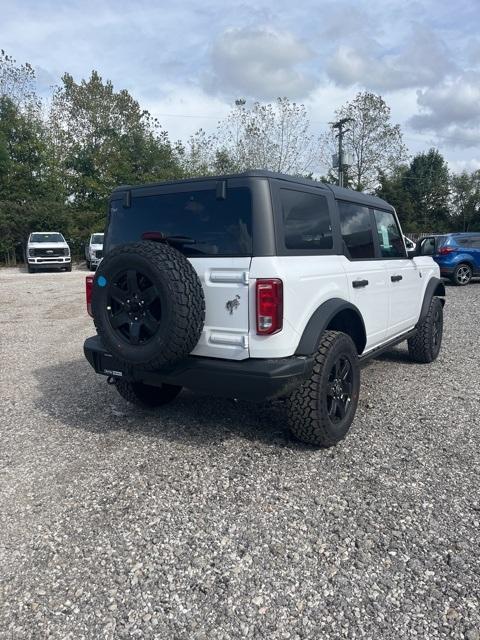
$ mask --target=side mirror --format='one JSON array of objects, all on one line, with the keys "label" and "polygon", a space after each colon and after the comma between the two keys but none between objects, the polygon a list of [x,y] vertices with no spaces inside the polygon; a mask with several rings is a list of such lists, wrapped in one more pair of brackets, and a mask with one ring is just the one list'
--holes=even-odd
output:
[{"label": "side mirror", "polygon": [[407,251],[407,255],[409,259],[412,259],[418,255],[416,247],[415,249],[408,249]]}]

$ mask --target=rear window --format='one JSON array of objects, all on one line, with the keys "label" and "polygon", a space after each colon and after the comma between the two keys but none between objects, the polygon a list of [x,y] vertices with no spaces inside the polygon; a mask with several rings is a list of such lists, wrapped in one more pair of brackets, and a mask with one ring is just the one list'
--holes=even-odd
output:
[{"label": "rear window", "polygon": [[299,249],[330,250],[333,246],[332,229],[327,200],[324,196],[310,193],[287,189],[280,189],[280,195],[283,214],[285,241],[286,249]]},{"label": "rear window", "polygon": [[375,258],[375,249],[372,230],[370,212],[368,208],[354,203],[338,201],[340,220],[341,232],[344,243],[347,256],[352,260],[361,259],[371,259]]},{"label": "rear window", "polygon": [[106,242],[108,251],[118,245],[141,240],[144,233],[161,233],[171,238],[171,244],[189,257],[208,256],[220,256],[240,257],[252,255],[252,209],[251,194],[249,188],[228,188],[226,199],[216,199],[216,189],[180,191],[141,197],[133,195],[131,207],[124,209],[122,201],[112,201],[109,225]]},{"label": "rear window", "polygon": [[103,244],[104,234],[102,233],[100,234],[96,234],[92,235],[91,242],[91,244]]}]

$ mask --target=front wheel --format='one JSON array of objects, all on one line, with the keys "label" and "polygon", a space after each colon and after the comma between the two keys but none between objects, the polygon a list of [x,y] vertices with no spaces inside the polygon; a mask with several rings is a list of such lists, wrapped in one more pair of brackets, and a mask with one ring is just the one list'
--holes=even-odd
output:
[{"label": "front wheel", "polygon": [[334,445],[345,437],[353,421],[357,407],[360,387],[360,371],[357,350],[351,338],[346,334],[335,331],[326,331],[322,336],[315,358],[311,375],[288,399],[287,408],[290,429],[297,438],[309,444],[326,447]]},{"label": "front wheel", "polygon": [[163,384],[159,387],[147,385],[139,382],[130,382],[123,380],[115,380],[115,386],[119,394],[126,400],[134,404],[143,408],[153,408],[164,405],[175,399],[182,389],[182,386]]},{"label": "front wheel", "polygon": [[28,273],[35,273],[35,269],[28,264],[27,267]]},{"label": "front wheel", "polygon": [[465,263],[461,263],[456,267],[452,277],[452,280],[456,285],[461,286],[467,285],[471,281],[473,274],[472,269],[470,265]]},{"label": "front wheel", "polygon": [[443,305],[441,301],[438,297],[433,297],[430,304],[427,314],[418,327],[416,335],[408,340],[408,348],[409,354],[412,360],[419,363],[429,363],[435,360],[438,356],[442,342],[443,332]]}]

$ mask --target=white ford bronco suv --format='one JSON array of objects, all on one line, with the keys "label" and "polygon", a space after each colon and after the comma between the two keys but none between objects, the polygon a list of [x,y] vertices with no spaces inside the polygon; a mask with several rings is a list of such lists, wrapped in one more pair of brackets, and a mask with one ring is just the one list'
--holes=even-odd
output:
[{"label": "white ford bronco suv", "polygon": [[61,233],[55,232],[34,232],[30,234],[27,242],[25,260],[27,264],[28,273],[32,273],[40,269],[63,268],[71,272],[71,254],[69,246]]},{"label": "white ford bronco suv", "polygon": [[360,385],[360,366],[372,357],[406,339],[412,360],[428,364],[438,356],[442,339],[445,288],[439,277],[439,268],[430,257],[408,256],[394,208],[377,197],[333,186],[263,171],[250,171],[243,174],[119,188],[111,195],[104,248],[106,254],[95,275],[87,277],[87,297],[98,335],[85,340],[84,353],[97,373],[105,375],[125,399],[145,407],[159,406],[173,400],[183,387],[210,395],[261,401],[285,397],[288,423],[295,436],[308,443],[329,447],[345,437],[356,412]]}]

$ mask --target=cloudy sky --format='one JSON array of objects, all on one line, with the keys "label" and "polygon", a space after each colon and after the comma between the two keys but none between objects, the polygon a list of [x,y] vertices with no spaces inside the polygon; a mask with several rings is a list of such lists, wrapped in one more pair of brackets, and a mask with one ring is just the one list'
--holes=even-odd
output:
[{"label": "cloudy sky", "polygon": [[393,120],[401,124],[408,147],[412,153],[435,146],[441,150],[454,170],[480,168],[480,0],[392,0],[322,1],[246,0],[235,3],[217,0],[156,2],[116,0],[108,1],[0,0],[2,20],[0,24],[0,47],[20,62],[29,61],[37,70],[39,87],[45,94],[66,70],[78,80],[96,68],[104,78],[110,78],[118,89],[126,88],[169,130],[172,139],[185,138],[199,128],[212,129],[237,97],[267,101],[283,95],[307,105],[313,129],[319,133],[327,127],[335,109],[364,89],[380,93],[391,107]]}]

